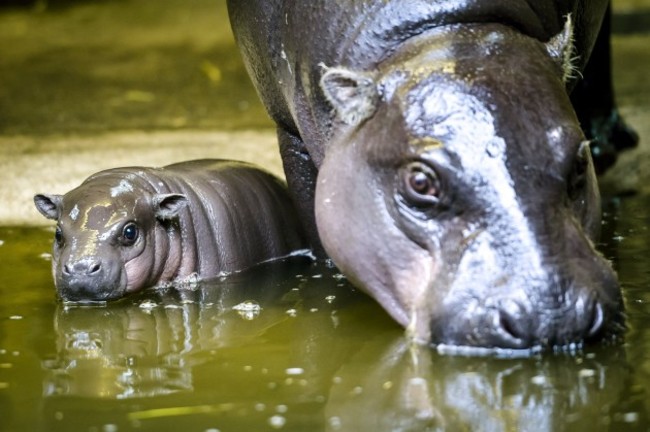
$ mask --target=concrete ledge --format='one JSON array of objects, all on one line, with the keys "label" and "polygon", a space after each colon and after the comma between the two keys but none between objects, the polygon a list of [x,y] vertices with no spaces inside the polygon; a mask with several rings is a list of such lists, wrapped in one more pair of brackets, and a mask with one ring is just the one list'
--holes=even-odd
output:
[{"label": "concrete ledge", "polygon": [[80,184],[90,174],[104,169],[122,166],[160,166],[185,160],[209,158],[237,159],[255,163],[277,175],[284,176],[274,130],[238,132],[190,131],[158,132],[117,132],[91,136],[55,137],[34,137],[30,136],[0,137],[0,220],[0,225],[44,225],[51,224],[38,213],[33,204],[33,195],[37,193],[64,193]]}]

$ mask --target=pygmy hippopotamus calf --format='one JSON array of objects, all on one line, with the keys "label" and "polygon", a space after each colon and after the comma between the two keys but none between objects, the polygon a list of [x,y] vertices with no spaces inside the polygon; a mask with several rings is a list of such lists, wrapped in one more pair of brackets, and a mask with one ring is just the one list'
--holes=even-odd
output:
[{"label": "pygmy hippopotamus calf", "polygon": [[285,256],[306,247],[300,224],[285,185],[276,177],[249,164],[225,160],[197,160],[156,168],[134,167],[111,169],[94,174],[77,187],[64,195],[36,195],[34,199],[37,209],[47,218],[57,221],[52,262],[54,279],[60,297],[67,301],[101,301],[118,298],[146,287],[175,282],[182,282],[187,278],[207,278],[242,270],[261,262]]},{"label": "pygmy hippopotamus calf", "polygon": [[315,0],[303,3],[279,0],[228,0],[230,20],[248,70],[267,109],[277,124],[280,148],[290,190],[296,198],[314,247],[321,246],[349,279],[376,299],[418,341],[456,347],[526,349],[540,347],[567,347],[615,334],[621,329],[622,303],[618,282],[610,264],[593,247],[600,228],[600,201],[590,148],[568,95],[587,63],[608,6],[607,1],[536,1],[523,0],[429,1]]}]

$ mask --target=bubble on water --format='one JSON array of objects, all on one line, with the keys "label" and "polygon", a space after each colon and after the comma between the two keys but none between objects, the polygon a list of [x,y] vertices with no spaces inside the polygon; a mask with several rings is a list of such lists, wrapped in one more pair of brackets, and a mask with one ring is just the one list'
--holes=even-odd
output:
[{"label": "bubble on water", "polygon": [[55,420],[59,420],[57,421],[63,420],[64,416],[64,414],[62,412],[58,411],[54,413],[54,416]]},{"label": "bubble on water", "polygon": [[254,407],[255,410],[259,412],[261,412],[265,410],[266,409],[266,405],[263,403],[256,403]]},{"label": "bubble on water", "polygon": [[210,429],[206,429],[205,432],[220,432],[220,430],[216,428],[208,428]]},{"label": "bubble on water", "polygon": [[387,381],[382,384],[382,388],[385,390],[388,390],[392,388],[393,386],[393,385],[392,381]]},{"label": "bubble on water", "polygon": [[590,378],[595,376],[596,375],[596,371],[592,369],[583,369],[579,371],[579,376],[582,378]]},{"label": "bubble on water", "polygon": [[292,317],[295,317],[297,314],[297,310],[295,309],[288,309],[287,311],[286,309],[286,314]]},{"label": "bubble on water", "polygon": [[625,238],[626,237],[619,235],[615,235],[617,236],[613,236],[612,239],[613,241],[620,242],[624,240]]},{"label": "bubble on water", "polygon": [[44,260],[47,261],[51,261],[52,259],[52,255],[49,253],[43,253],[39,255],[39,258]]},{"label": "bubble on water", "polygon": [[286,418],[280,415],[274,415],[268,419],[268,422],[271,427],[275,429],[279,429],[283,427],[286,423]]},{"label": "bubble on water", "polygon": [[114,432],[118,431],[118,426],[115,424],[105,424],[102,428],[103,432]]},{"label": "bubble on water", "polygon": [[17,315],[13,315],[8,318],[11,320],[22,320],[23,318],[23,316]]},{"label": "bubble on water", "polygon": [[342,427],[342,423],[340,417],[334,416],[333,416],[328,419],[329,426],[334,430],[337,430],[341,428]]},{"label": "bubble on water", "polygon": [[0,355],[3,355],[7,353],[7,350],[5,349],[0,349]]},{"label": "bubble on water", "polygon": [[242,318],[246,320],[252,320],[257,317],[260,313],[262,309],[260,305],[256,301],[248,300],[232,307],[233,310],[237,311]]},{"label": "bubble on water", "polygon": [[634,423],[638,421],[639,419],[639,414],[636,412],[628,412],[623,415],[623,421],[627,423]]},{"label": "bubble on water", "polygon": [[0,246],[4,245],[4,241],[2,240],[0,240]]},{"label": "bubble on water", "polygon": [[359,395],[363,393],[363,388],[361,386],[357,386],[353,388],[351,392],[352,395]]},{"label": "bubble on water", "polygon": [[547,384],[548,382],[547,378],[545,376],[541,375],[537,375],[531,378],[531,383],[539,386],[543,386]]},{"label": "bubble on water", "polygon": [[0,363],[0,369],[9,369],[13,367],[13,364],[11,363]]},{"label": "bubble on water", "polygon": [[329,303],[331,304],[336,298],[336,296],[334,295],[329,295],[325,297],[325,300]]},{"label": "bubble on water", "polygon": [[344,280],[347,278],[341,273],[337,273],[333,275],[332,278],[338,281]]},{"label": "bubble on water", "polygon": [[311,307],[310,312],[314,313],[312,312],[317,312],[318,310],[318,308],[312,308]]},{"label": "bubble on water", "polygon": [[9,387],[9,383],[4,382],[0,382],[0,389],[5,389]]},{"label": "bubble on water", "polygon": [[275,409],[277,413],[285,414],[288,410],[288,406],[283,404],[279,404],[281,405],[277,405]]},{"label": "bubble on water", "polygon": [[300,375],[304,373],[304,369],[299,367],[295,367],[291,368],[287,368],[285,371],[286,374],[295,376],[296,375]]},{"label": "bubble on water", "polygon": [[151,300],[144,300],[139,304],[139,308],[149,311],[153,309],[158,306],[159,306],[157,303]]},{"label": "bubble on water", "polygon": [[251,365],[245,365],[243,368],[244,371],[249,372],[253,370],[251,369],[253,369]]},{"label": "bubble on water", "polygon": [[315,274],[317,275],[313,275],[312,278],[314,279],[318,279],[323,277],[323,275],[321,274]]}]

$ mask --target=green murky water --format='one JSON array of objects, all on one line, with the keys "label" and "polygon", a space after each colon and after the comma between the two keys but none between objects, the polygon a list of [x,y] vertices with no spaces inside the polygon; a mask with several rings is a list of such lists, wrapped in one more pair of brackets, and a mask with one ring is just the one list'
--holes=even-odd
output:
[{"label": "green murky water", "polygon": [[0,431],[264,431],[343,431],[510,430],[545,431],[648,430],[650,367],[650,291],[650,237],[649,196],[638,196],[611,202],[607,207],[604,250],[618,267],[627,303],[629,329],[625,343],[614,346],[591,346],[575,356],[550,354],[526,359],[465,358],[440,355],[430,349],[409,347],[398,328],[374,302],[351,288],[334,270],[298,259],[237,275],[185,295],[147,293],[102,307],[66,307],[55,300],[48,259],[52,230],[3,227],[0,236]]}]

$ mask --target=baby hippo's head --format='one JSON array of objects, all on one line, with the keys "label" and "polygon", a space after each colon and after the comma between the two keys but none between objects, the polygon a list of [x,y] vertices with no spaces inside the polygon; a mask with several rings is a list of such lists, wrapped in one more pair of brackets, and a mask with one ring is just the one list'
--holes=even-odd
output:
[{"label": "baby hippo's head", "polygon": [[52,257],[52,270],[58,294],[64,301],[85,302],[103,301],[119,298],[128,293],[137,291],[156,282],[160,276],[161,263],[168,259],[170,252],[169,226],[177,223],[177,215],[187,204],[186,198],[179,194],[155,194],[145,191],[135,191],[133,184],[124,180],[116,184],[106,178],[91,179],[64,195],[39,194],[34,197],[36,208],[47,218],[57,221]]}]

